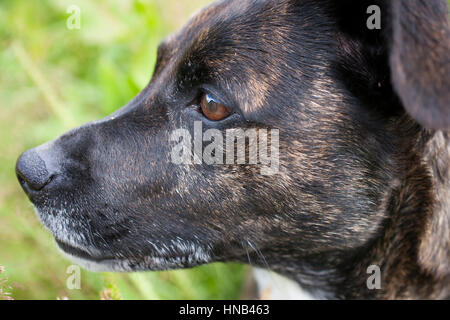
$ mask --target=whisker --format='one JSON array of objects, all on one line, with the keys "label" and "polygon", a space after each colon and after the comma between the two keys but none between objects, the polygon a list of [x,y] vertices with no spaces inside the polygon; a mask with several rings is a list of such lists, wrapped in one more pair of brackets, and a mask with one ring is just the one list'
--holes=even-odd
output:
[{"label": "whisker", "polygon": [[249,264],[251,266],[253,266],[251,260],[250,255],[248,250],[248,246],[246,242],[245,244],[242,240],[241,243],[245,250],[248,258]]},{"label": "whisker", "polygon": [[271,269],[264,256],[261,251],[248,240],[247,241],[248,245],[255,251],[260,259],[263,263],[266,269],[271,270]]},{"label": "whisker", "polygon": [[274,271],[271,269],[266,259],[261,251],[262,250],[260,250],[248,240],[247,241],[248,245],[257,253],[258,257],[262,260],[265,267],[268,271],[268,275],[270,278],[274,286],[279,292],[283,292],[279,285],[279,284],[274,277],[273,274]]}]

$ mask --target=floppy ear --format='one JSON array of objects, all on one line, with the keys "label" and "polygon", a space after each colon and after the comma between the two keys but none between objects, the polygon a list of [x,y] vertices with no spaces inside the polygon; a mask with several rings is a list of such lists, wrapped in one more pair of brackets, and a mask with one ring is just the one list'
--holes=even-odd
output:
[{"label": "floppy ear", "polygon": [[450,31],[448,21],[448,12],[446,0],[395,0],[390,2],[390,14],[388,35],[389,45],[389,55],[392,81],[394,89],[401,100],[406,111],[420,124],[424,127],[432,129],[450,129]]}]

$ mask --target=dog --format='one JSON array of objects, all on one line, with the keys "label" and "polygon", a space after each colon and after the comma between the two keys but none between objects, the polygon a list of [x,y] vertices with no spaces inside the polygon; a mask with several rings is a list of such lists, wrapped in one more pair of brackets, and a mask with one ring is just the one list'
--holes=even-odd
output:
[{"label": "dog", "polygon": [[[447,3],[440,0],[341,0],[230,0],[213,3],[193,17],[184,28],[161,43],[153,76],[147,87],[127,105],[104,119],[83,125],[52,141],[23,153],[15,164],[18,180],[36,209],[40,220],[53,234],[60,249],[78,264],[93,271],[139,271],[187,268],[214,262],[237,262],[271,270],[292,280],[313,297],[328,299],[450,299],[450,75],[450,38]],[[278,171],[272,174],[261,174],[261,165],[245,163],[208,164],[203,161],[175,164],[171,156],[174,147],[173,132],[182,128],[193,137],[195,122],[202,124],[201,132],[212,129],[224,133],[228,130],[279,130]],[[379,27],[370,27],[368,20],[379,11]],[[378,277],[379,285],[371,286],[371,276]]]}]

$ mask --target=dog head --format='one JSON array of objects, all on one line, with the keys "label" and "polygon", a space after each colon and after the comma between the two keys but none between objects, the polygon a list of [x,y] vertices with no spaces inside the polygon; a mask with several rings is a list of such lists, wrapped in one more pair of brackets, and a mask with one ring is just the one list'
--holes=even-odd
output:
[{"label": "dog head", "polygon": [[[307,261],[311,256],[353,252],[365,246],[380,235],[388,217],[387,204],[392,193],[401,183],[407,162],[418,138],[424,132],[449,128],[450,120],[448,114],[449,82],[447,11],[444,1],[337,1],[315,0],[241,1],[229,0],[211,5],[192,18],[182,30],[166,39],[159,47],[156,67],[151,82],[133,101],[107,118],[79,127],[46,144],[25,152],[17,162],[17,176],[44,224],[53,234],[60,248],[77,262],[90,269],[122,271],[182,268],[217,261],[246,261],[250,258],[257,264],[256,254],[264,255],[269,263],[288,273],[288,260]],[[228,163],[225,159],[238,140],[232,140],[231,149],[226,148],[226,136],[239,130],[256,133],[256,137],[243,137],[247,148],[240,154],[245,161],[240,164],[238,147]],[[381,29],[368,28],[368,7],[375,2],[380,9]],[[259,153],[266,139],[268,163],[251,163],[250,148],[257,145]],[[209,164],[200,157],[208,150],[215,160]],[[173,161],[179,153],[184,154],[184,162]],[[264,175],[261,167],[277,170]],[[209,137],[202,134],[216,128]],[[207,148],[215,141],[215,148]]]}]

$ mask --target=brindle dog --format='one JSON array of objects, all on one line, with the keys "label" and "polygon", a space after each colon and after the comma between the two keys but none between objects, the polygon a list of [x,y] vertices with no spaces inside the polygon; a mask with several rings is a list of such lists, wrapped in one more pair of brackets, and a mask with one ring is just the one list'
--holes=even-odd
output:
[{"label": "brindle dog", "polygon": [[[77,128],[46,144],[25,152],[17,161],[17,176],[44,224],[53,233],[60,248],[77,262],[89,269],[121,271],[185,268],[218,261],[252,262],[289,277],[316,296],[327,298],[450,298],[450,135],[450,44],[446,2],[438,0],[357,0],[353,1],[309,0],[229,0],[211,5],[192,18],[186,27],[160,44],[155,72],[148,86],[130,103],[109,117]],[[193,121],[202,121],[203,130],[214,128],[224,131],[231,128],[279,129],[279,173],[271,176],[262,175],[258,165],[175,165],[171,159],[170,133],[179,128],[193,129]],[[366,284],[370,265],[380,266],[381,290],[370,290]],[[369,29],[367,7],[376,4],[381,10],[381,29]]]}]

